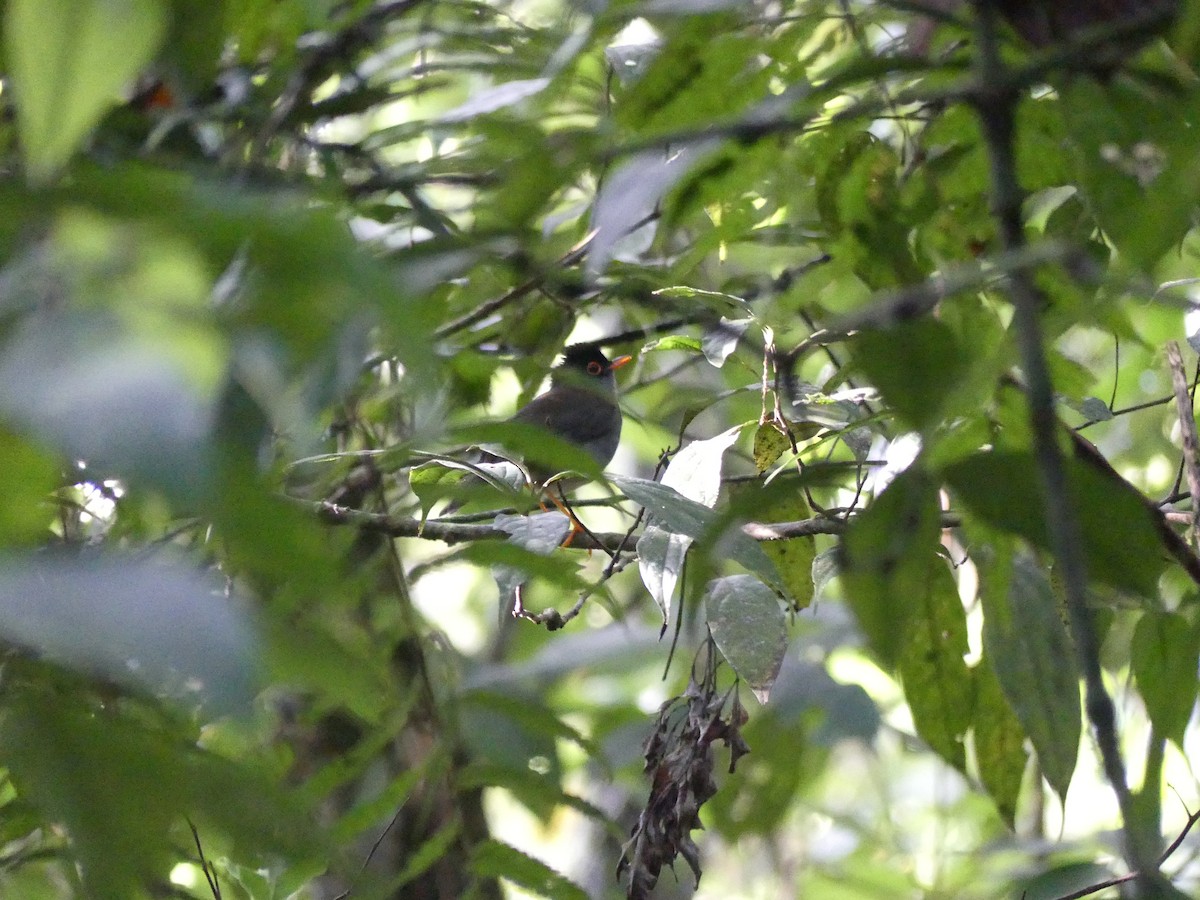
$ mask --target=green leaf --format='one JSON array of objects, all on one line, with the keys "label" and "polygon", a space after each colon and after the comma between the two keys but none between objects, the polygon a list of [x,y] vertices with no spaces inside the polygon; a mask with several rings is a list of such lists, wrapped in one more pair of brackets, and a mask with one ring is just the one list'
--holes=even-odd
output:
[{"label": "green leaf", "polygon": [[851,523],[839,546],[841,579],[847,603],[853,611],[869,647],[885,668],[896,668],[908,639],[915,610],[922,607],[945,565],[939,556],[940,516],[936,485],[916,467],[903,471],[871,505]]},{"label": "green leaf", "polygon": [[641,349],[638,355],[653,352],[679,350],[694,353],[701,353],[701,343],[698,339],[684,336],[672,335],[646,343]]},{"label": "green leaf", "polygon": [[941,421],[948,411],[943,408],[967,367],[968,358],[951,328],[935,319],[926,318],[915,321],[903,322],[891,328],[865,330],[852,341],[855,362],[868,376],[887,402],[907,424],[919,430],[926,430]]},{"label": "green leaf", "polygon": [[1173,741],[1182,748],[1185,732],[1195,704],[1198,686],[1197,666],[1200,655],[1200,629],[1181,614],[1151,610],[1143,614],[1135,629],[1131,650],[1132,670],[1152,723],[1158,734]]},{"label": "green leaf", "polygon": [[940,560],[929,568],[926,588],[910,599],[914,604],[905,641],[899,656],[898,671],[903,683],[905,698],[912,712],[917,732],[936,753],[958,770],[965,773],[964,737],[971,722],[974,693],[972,674],[963,659],[968,650],[965,613],[954,580],[946,566]]},{"label": "green leaf", "polygon": [[1017,804],[1029,755],[1025,748],[1025,731],[1005,696],[989,659],[985,656],[973,671],[976,688],[973,710],[973,728],[975,755],[981,781],[1005,823],[1010,829],[1014,829]]},{"label": "green leaf", "polygon": [[81,865],[87,897],[142,897],[152,881],[159,884],[175,851],[171,827],[187,816],[202,829],[212,827],[234,839],[244,853],[312,853],[316,843],[306,834],[310,813],[280,793],[247,762],[237,765],[198,750],[160,728],[147,728],[143,718],[122,716],[116,703],[101,716],[78,696],[8,691],[0,736],[0,756],[21,796],[36,804],[51,821],[65,827],[71,838],[71,851]]},{"label": "green leaf", "polygon": [[786,618],[776,594],[758,579],[748,575],[735,575],[716,579],[709,583],[705,597],[708,625],[719,650],[734,670],[749,686],[760,702],[765,703],[780,669],[787,645]]},{"label": "green leaf", "polygon": [[1060,613],[1059,602],[1043,569],[1031,558],[1022,554],[1013,560],[1001,559],[985,567],[981,591],[985,617],[983,631],[985,654],[990,660],[1002,690],[1037,753],[1042,770],[1051,787],[1062,797],[1066,795],[1076,763],[1081,731],[1080,689],[1073,648]]},{"label": "green leaf", "polygon": [[[1072,457],[1066,461],[1072,500],[1083,532],[1089,575],[1108,584],[1152,598],[1157,596],[1158,578],[1167,564],[1153,519],[1141,495],[1114,474]],[[965,506],[991,526],[1024,538],[1040,548],[1049,549],[1050,543],[1045,524],[1043,496],[1039,486],[1040,477],[1031,453],[982,452],[944,467],[945,477]]]},{"label": "green leaf", "polygon": [[[810,535],[761,542],[762,550],[773,562],[794,610],[798,611],[807,607],[812,601],[815,589],[814,566],[816,555],[815,537]],[[758,481],[731,485],[731,500],[738,513],[747,512],[758,522],[773,523],[797,521],[810,518],[812,513],[802,490],[780,483],[764,485]]]},{"label": "green leaf", "polygon": [[475,849],[468,864],[472,873],[481,878],[502,878],[536,894],[555,900],[588,900],[588,894],[568,879],[542,862],[505,843],[492,839],[479,844]]},{"label": "green leaf", "polygon": [[85,674],[94,675],[153,694],[169,696],[187,702],[202,701],[221,711],[246,711],[257,689],[257,631],[239,602],[227,596],[222,583],[202,576],[191,567],[130,556],[57,556],[44,554],[30,557],[11,556],[0,560],[0,636]]},{"label": "green leaf", "polygon": [[53,515],[48,495],[58,486],[61,478],[58,462],[49,454],[18,436],[0,428],[0,494],[5,498],[0,507],[0,545],[10,547],[42,541],[47,535]]},{"label": "green leaf", "polygon": [[672,488],[654,481],[624,476],[613,476],[610,480],[630,498],[645,507],[652,516],[671,531],[701,541],[714,540],[714,553],[737,562],[766,582],[774,585],[780,579],[772,563],[758,544],[736,528],[732,527],[713,511],[701,504],[684,497]]},{"label": "green leaf", "polygon": [[71,157],[91,129],[118,99],[120,92],[151,60],[166,32],[166,14],[158,0],[8,0],[4,22],[6,57],[17,94],[17,112],[26,163],[32,178],[45,181]]}]

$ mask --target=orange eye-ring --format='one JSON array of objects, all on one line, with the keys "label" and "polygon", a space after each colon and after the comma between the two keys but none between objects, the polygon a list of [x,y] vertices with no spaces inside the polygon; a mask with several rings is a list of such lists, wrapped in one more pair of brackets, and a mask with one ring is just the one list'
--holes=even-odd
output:
[{"label": "orange eye-ring", "polygon": [[586,367],[586,370],[589,375],[597,376],[603,373],[603,367],[598,361],[589,361]]}]

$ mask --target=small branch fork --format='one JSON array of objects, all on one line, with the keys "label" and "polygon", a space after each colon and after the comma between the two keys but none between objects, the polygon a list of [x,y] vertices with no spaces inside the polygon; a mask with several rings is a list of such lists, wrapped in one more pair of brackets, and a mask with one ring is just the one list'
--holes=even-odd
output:
[{"label": "small branch fork", "polygon": [[[1091,885],[1068,894],[1059,896],[1054,900],[1080,900],[1106,889],[1133,881],[1139,877],[1139,872],[1133,872]],[[1159,857],[1156,869],[1166,863],[1170,858],[1182,845],[1187,835],[1200,819],[1200,809],[1195,812],[1189,811],[1188,819],[1178,835]]]}]

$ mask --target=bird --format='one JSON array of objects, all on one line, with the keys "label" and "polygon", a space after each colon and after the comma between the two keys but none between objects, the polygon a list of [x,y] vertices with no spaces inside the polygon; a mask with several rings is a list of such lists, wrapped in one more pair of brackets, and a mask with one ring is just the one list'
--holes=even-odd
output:
[{"label": "bird", "polygon": [[[632,356],[624,355],[611,360],[593,344],[574,344],[564,348],[561,362],[551,370],[550,387],[517,411],[507,422],[537,427],[586,453],[598,468],[603,469],[612,459],[619,444],[622,428],[622,415],[617,402],[616,370],[632,360]],[[558,469],[549,468],[535,460],[526,460],[525,469],[535,490],[547,495],[555,505],[562,508],[555,496],[581,485],[584,479],[562,476]],[[504,462],[502,457],[484,451],[475,461],[484,464]],[[453,512],[453,505],[445,511]]]},{"label": "bird", "polygon": [[[552,370],[550,387],[515,413],[510,421],[539,427],[586,452],[602,470],[611,461],[619,444],[622,427],[622,416],[617,401],[616,370],[631,361],[631,356],[621,356],[611,361],[595,345],[579,344],[565,347],[561,364]],[[543,486],[555,474],[535,465],[529,467],[533,479]]]}]

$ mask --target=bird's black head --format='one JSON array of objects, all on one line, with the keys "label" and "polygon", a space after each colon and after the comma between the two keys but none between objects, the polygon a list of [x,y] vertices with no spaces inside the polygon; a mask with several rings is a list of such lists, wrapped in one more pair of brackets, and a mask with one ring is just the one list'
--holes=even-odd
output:
[{"label": "bird's black head", "polygon": [[624,356],[611,360],[593,344],[578,344],[569,346],[564,349],[562,361],[554,368],[553,379],[557,381],[568,381],[573,383],[615,385],[613,371],[631,360],[631,356]]}]

